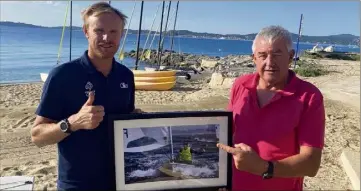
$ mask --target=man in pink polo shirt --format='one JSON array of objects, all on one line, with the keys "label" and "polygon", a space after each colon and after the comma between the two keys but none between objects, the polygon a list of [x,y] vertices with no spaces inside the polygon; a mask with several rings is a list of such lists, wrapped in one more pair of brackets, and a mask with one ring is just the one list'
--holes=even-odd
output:
[{"label": "man in pink polo shirt", "polygon": [[239,77],[232,86],[228,109],[232,111],[234,124],[233,131],[234,148],[218,143],[218,147],[233,155],[233,161],[232,190],[303,190],[303,177],[307,176],[312,177],[316,175],[320,165],[322,149],[324,145],[325,123],[325,113],[322,93],[314,85],[298,78],[289,67],[292,62],[294,54],[290,32],[278,26],[270,26],[261,30],[255,38],[252,46],[253,60],[256,66],[256,73]]}]

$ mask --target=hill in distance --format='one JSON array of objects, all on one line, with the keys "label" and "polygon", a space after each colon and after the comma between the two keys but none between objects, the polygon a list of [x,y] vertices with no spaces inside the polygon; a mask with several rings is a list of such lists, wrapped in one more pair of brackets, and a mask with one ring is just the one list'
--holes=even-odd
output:
[{"label": "hill in distance", "polygon": [[[341,34],[337,35],[319,36],[314,36],[302,35],[300,41],[306,43],[319,43],[330,44],[351,45],[355,45],[360,46],[360,37],[355,35],[347,34]],[[200,32],[194,32],[187,30],[170,30],[165,33],[170,36],[174,32],[175,36],[195,38],[203,38],[220,39],[243,40],[254,40],[256,33],[247,34],[241,35],[243,34],[220,34]],[[4,21],[0,21],[0,25],[3,26],[19,27],[38,28],[59,29],[63,29],[61,26],[55,27],[51,27],[41,26],[24,23]],[[138,30],[129,29],[128,34],[138,34]],[[299,34],[291,33],[293,41],[296,41]],[[141,34],[148,34],[149,30],[141,30]],[[81,27],[73,26],[72,29],[75,30],[81,30]],[[69,29],[68,25],[66,28]]]}]

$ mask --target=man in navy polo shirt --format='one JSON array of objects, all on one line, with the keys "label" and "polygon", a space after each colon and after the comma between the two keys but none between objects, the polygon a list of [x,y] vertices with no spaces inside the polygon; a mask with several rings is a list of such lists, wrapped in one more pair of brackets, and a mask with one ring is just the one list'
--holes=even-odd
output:
[{"label": "man in navy polo shirt", "polygon": [[62,64],[51,71],[44,85],[39,107],[36,111],[37,117],[31,132],[32,140],[38,147],[54,144],[58,144],[58,190],[108,190],[113,189],[112,167],[108,145],[108,127],[107,120],[103,120],[110,114],[127,114],[135,111],[134,102],[135,91],[134,78],[132,71],[114,60],[114,56],[118,49],[127,17],[107,3],[101,2],[92,5],[82,13],[84,23],[83,30],[88,41],[88,48],[80,58],[67,63]]}]

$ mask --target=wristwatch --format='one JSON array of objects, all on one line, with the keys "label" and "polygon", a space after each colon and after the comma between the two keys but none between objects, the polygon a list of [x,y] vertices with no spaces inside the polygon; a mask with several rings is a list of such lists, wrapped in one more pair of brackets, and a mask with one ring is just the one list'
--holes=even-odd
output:
[{"label": "wristwatch", "polygon": [[274,169],[274,165],[273,162],[269,161],[266,162],[268,162],[268,166],[267,171],[262,174],[262,178],[265,179],[271,179],[273,176]]},{"label": "wristwatch", "polygon": [[72,132],[70,128],[70,124],[68,120],[69,119],[65,119],[61,121],[60,124],[60,129],[65,133],[71,134],[70,133]]}]

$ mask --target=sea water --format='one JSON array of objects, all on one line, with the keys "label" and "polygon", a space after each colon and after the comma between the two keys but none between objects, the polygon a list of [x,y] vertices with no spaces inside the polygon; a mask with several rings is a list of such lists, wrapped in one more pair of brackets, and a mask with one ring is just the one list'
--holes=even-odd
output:
[{"label": "sea water", "polygon": [[[32,27],[8,26],[0,25],[0,83],[36,82],[40,81],[40,73],[46,73],[56,66],[58,59],[58,54],[62,29],[60,28],[48,28],[42,27],[36,28]],[[252,41],[236,40],[189,38],[175,37],[174,40],[173,50],[177,52],[191,53],[192,54],[214,56],[225,56],[230,54],[237,55],[250,55],[252,51],[251,49]],[[66,30],[64,36],[63,43],[61,48],[59,64],[63,63],[81,56],[87,48],[87,41],[81,30],[72,30],[72,36],[71,59],[70,56],[70,47],[69,49],[70,39],[69,30]],[[128,34],[126,40],[125,47],[125,51],[135,50],[137,46],[137,34]],[[347,46],[336,46],[336,51],[359,52],[359,48],[351,48]],[[128,67],[133,68],[135,64],[135,59],[131,58],[125,58],[122,63]],[[314,44],[301,44],[299,46],[300,51],[313,48]],[[171,38],[168,37],[164,39],[164,49],[170,49]],[[147,34],[142,34],[140,40],[140,48],[143,48],[147,38]],[[159,36],[156,36],[150,48],[157,49]],[[146,48],[148,48],[153,37],[150,35]],[[140,69],[144,68],[145,63],[140,62]]]}]

